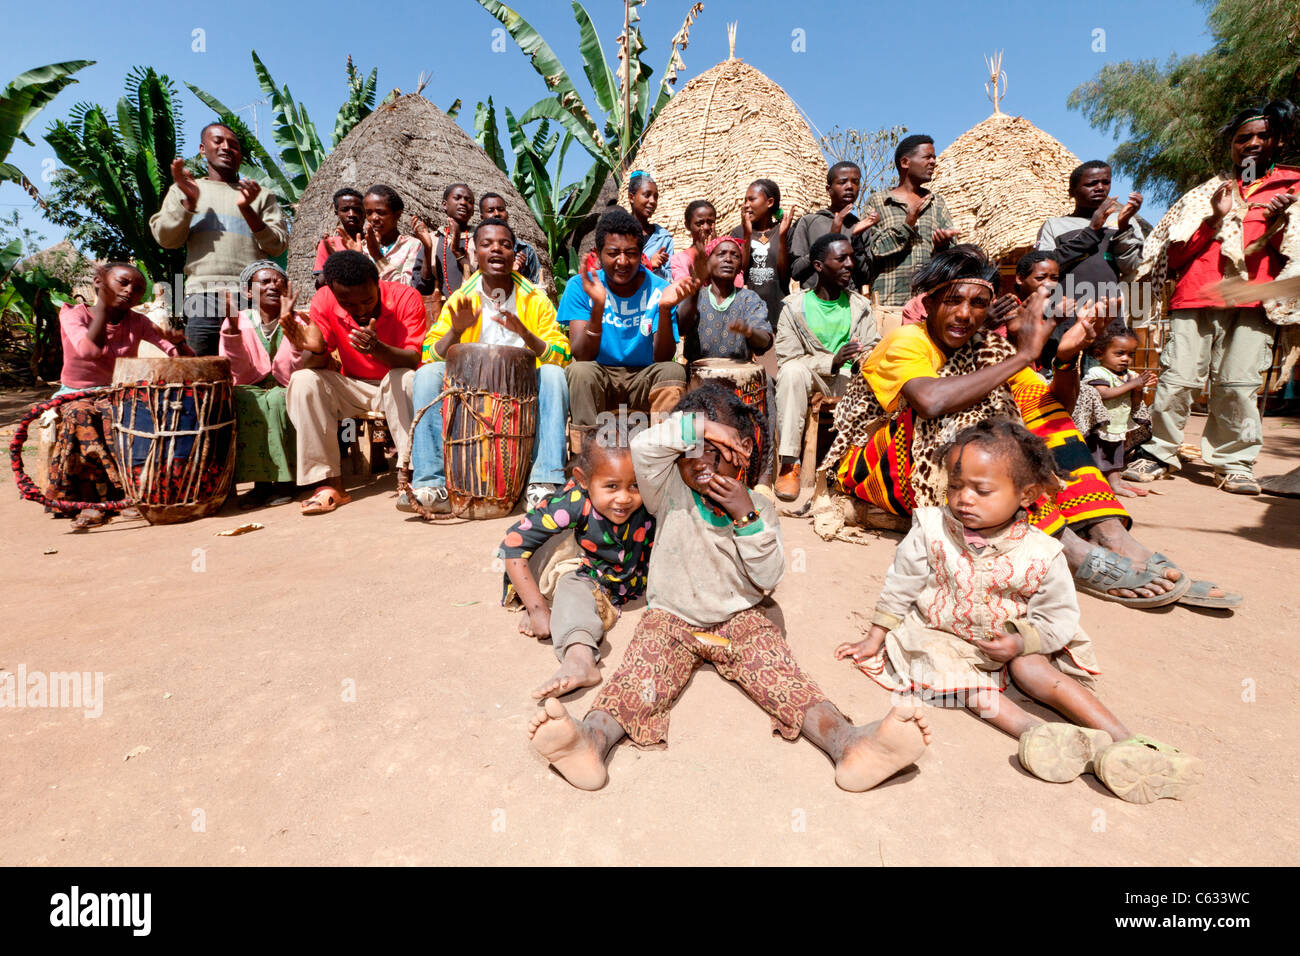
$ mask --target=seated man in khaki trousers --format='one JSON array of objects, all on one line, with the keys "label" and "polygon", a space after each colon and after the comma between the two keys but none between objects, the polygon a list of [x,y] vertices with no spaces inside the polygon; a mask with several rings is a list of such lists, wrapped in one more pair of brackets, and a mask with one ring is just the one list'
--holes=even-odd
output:
[{"label": "seated man in khaki trousers", "polygon": [[[339,420],[374,412],[382,413],[398,450],[398,469],[407,469],[412,413],[411,389],[426,325],[423,299],[411,286],[379,280],[376,266],[366,255],[353,251],[339,251],[327,258],[323,270],[324,285],[314,294],[310,306],[310,322],[305,331],[304,351],[312,353],[307,367],[293,373],[287,389],[286,404],[297,433],[297,481],[300,486],[319,486],[302,507],[303,514],[326,513],[351,500],[342,489],[337,427]],[[342,370],[325,369],[329,352],[337,350]]]},{"label": "seated man in khaki trousers", "polygon": [[868,299],[852,290],[854,261],[849,237],[835,232],[818,238],[810,249],[817,282],[813,289],[794,292],[784,299],[777,326],[776,349],[777,364],[776,399],[779,427],[778,446],[781,465],[774,489],[780,500],[792,500],[799,496],[803,432],[812,391],[829,396],[841,396],[848,382],[849,366],[859,354],[873,347],[880,338]]}]

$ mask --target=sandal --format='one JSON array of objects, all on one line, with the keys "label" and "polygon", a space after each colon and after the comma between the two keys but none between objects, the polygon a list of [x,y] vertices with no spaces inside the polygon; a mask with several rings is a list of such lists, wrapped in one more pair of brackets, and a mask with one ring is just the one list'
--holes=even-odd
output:
[{"label": "sandal", "polygon": [[[1189,589],[1179,600],[1180,603],[1190,606],[1213,608],[1234,608],[1240,606],[1244,600],[1243,595],[1230,591],[1210,581],[1193,580]],[[1162,553],[1156,552],[1146,562],[1148,569],[1169,569],[1182,570]],[[1210,591],[1217,588],[1226,592],[1220,597],[1210,596]],[[1183,577],[1188,577],[1185,571]]]},{"label": "sandal", "polygon": [[335,510],[340,505],[349,503],[352,499],[346,492],[327,485],[319,486],[311,497],[302,503],[300,512],[304,515],[313,515],[329,513]]},{"label": "sandal", "polygon": [[1145,736],[1138,735],[1126,740],[1115,743],[1103,750],[1097,757],[1095,774],[1118,798],[1130,803],[1147,804],[1161,798],[1184,799],[1204,775],[1203,764],[1200,760]]},{"label": "sandal", "polygon": [[108,515],[95,509],[88,509],[80,511],[73,520],[71,530],[80,533],[88,531],[92,528],[104,525],[110,520]]},{"label": "sandal", "polygon": [[1191,588],[1191,578],[1184,572],[1169,591],[1149,597],[1124,597],[1107,593],[1112,589],[1136,590],[1166,579],[1161,571],[1149,565],[1144,571],[1135,570],[1131,559],[1116,554],[1098,545],[1090,551],[1074,576],[1077,590],[1103,600],[1141,609],[1160,607],[1180,600]]},{"label": "sandal", "polygon": [[1094,762],[1097,754],[1113,743],[1113,738],[1103,730],[1081,727],[1061,721],[1041,724],[1022,734],[1019,740],[1018,757],[1023,768],[1038,778],[1049,782],[1060,783],[1072,781],[1085,772],[1094,772]]}]

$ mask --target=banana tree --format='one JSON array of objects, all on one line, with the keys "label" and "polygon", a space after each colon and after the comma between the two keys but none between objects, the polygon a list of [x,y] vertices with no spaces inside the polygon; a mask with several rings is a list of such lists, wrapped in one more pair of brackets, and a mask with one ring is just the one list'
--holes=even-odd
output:
[{"label": "banana tree", "polygon": [[[185,84],[202,102],[216,112],[223,123],[231,127],[241,139],[248,162],[249,174],[260,180],[257,171],[263,170],[278,201],[291,213],[311,177],[323,162],[327,154],[315,126],[305,108],[296,103],[287,85],[279,87],[255,51],[251,51],[254,68],[261,89],[268,98],[273,111],[272,141],[278,154],[278,162],[231,109],[211,94],[190,83]],[[373,92],[374,75],[370,82]]]},{"label": "banana tree", "polygon": [[39,191],[21,170],[6,161],[16,142],[20,140],[28,146],[34,145],[25,131],[44,107],[50,103],[67,85],[78,81],[70,75],[92,64],[96,61],[77,60],[51,64],[24,72],[9,82],[0,94],[0,181],[13,182],[23,187],[38,203],[42,201]]},{"label": "banana tree", "polygon": [[363,80],[349,54],[346,65],[346,74],[348,95],[338,112],[332,137],[332,147],[336,147],[356,125],[372,113],[375,107],[377,83],[377,67],[372,69],[368,77]]},{"label": "banana tree", "polygon": [[60,161],[91,188],[101,205],[95,213],[118,230],[140,268],[150,280],[167,280],[183,271],[186,250],[162,250],[149,230],[149,217],[161,207],[163,198],[172,181],[170,163],[181,151],[181,114],[178,92],[170,79],[150,68],[134,67],[126,80],[126,95],[118,100],[113,121],[101,106],[83,102],[74,106],[67,122],[58,121],[50,127],[45,137]]},{"label": "banana tree", "polygon": [[616,39],[620,64],[616,72],[606,59],[596,29],[584,7],[574,0],[572,7],[579,31],[579,44],[584,70],[604,122],[599,125],[560,60],[536,29],[513,9],[496,0],[476,1],[503,25],[553,93],[519,116],[520,126],[545,118],[559,123],[590,154],[595,162],[621,179],[645,130],[670,98],[679,71],[685,67],[679,52],[688,45],[690,29],[704,5],[696,2],[689,9],[679,32],[672,38],[669,59],[653,95],[649,84],[653,71],[642,58],[645,48],[638,25],[641,0],[625,0],[626,30]]},{"label": "banana tree", "polygon": [[[542,120],[531,138],[508,108],[504,109],[506,125],[514,158],[513,171],[507,166],[505,153],[499,139],[495,108],[490,96],[486,104],[480,101],[475,111],[474,129],[476,140],[498,167],[509,176],[545,234],[554,275],[558,285],[577,271],[577,250],[572,241],[574,227],[587,216],[595,202],[608,171],[602,163],[593,163],[587,173],[580,181],[561,187],[565,155],[576,139],[566,130],[561,140],[559,131],[552,131],[548,121]],[[552,156],[557,157],[554,177],[547,168]]]}]

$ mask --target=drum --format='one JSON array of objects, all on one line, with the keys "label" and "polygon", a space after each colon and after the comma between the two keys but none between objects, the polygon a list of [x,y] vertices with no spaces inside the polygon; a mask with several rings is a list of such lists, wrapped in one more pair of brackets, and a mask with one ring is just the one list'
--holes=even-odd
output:
[{"label": "drum", "polygon": [[478,520],[508,516],[524,488],[531,468],[538,413],[538,387],[535,355],[525,348],[470,343],[451,345],[446,354],[443,413],[444,455],[448,495],[453,514]]},{"label": "drum", "polygon": [[229,360],[223,357],[182,358],[123,358],[115,362],[112,389],[113,421],[112,447],[127,496],[151,524],[174,523],[215,514],[223,505],[232,483],[236,451],[232,377]]},{"label": "drum", "polygon": [[744,362],[719,358],[701,358],[691,363],[689,387],[693,389],[707,382],[716,382],[732,389],[746,405],[755,406],[762,412],[767,423],[766,429],[754,436],[755,452],[762,464],[757,484],[771,484],[775,452],[773,411],[775,407],[774,396],[770,396],[770,380],[762,367],[754,362]]}]

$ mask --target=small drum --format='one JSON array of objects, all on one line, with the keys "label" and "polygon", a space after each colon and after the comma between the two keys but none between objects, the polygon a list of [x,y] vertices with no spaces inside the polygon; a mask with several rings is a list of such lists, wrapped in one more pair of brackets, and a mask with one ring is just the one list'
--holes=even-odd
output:
[{"label": "small drum", "polygon": [[232,375],[229,360],[223,357],[181,358],[123,358],[115,362],[112,389],[113,421],[112,449],[127,496],[151,524],[175,523],[215,514],[223,506],[232,482],[236,452]]},{"label": "small drum", "polygon": [[448,495],[454,515],[476,519],[500,518],[509,515],[523,490],[531,468],[538,413],[538,385],[535,355],[525,348],[461,342],[447,350],[444,384],[444,455]]},{"label": "small drum", "polygon": [[757,363],[718,358],[701,358],[690,364],[689,387],[694,388],[707,382],[716,382],[732,389],[746,405],[757,407],[763,414],[767,423],[766,432],[754,435],[755,453],[762,463],[758,484],[770,484],[773,471],[773,460],[775,453],[773,410],[775,406],[774,397],[769,398],[770,382],[765,370]]}]

